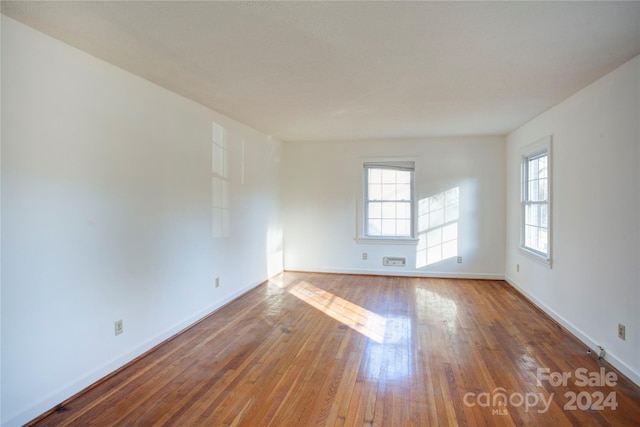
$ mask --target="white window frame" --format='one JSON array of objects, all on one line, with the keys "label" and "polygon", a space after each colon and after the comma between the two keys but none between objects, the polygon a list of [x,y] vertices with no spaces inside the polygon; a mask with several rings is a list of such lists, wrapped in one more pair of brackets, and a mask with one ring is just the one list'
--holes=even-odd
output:
[{"label": "white window frame", "polygon": [[[385,244],[410,244],[415,245],[420,241],[416,237],[416,201],[415,178],[415,159],[386,159],[360,159],[362,160],[359,166],[361,170],[361,195],[359,203],[360,207],[358,235],[356,240],[360,243]],[[377,166],[381,169],[411,170],[411,198],[410,205],[411,219],[410,224],[411,230],[409,236],[386,236],[368,235],[367,226],[368,228],[368,170]]]},{"label": "white window frame", "polygon": [[[520,250],[529,257],[551,268],[552,254],[552,184],[553,180],[552,173],[552,155],[551,150],[552,140],[551,136],[547,136],[523,148],[521,155],[521,202],[520,225]],[[545,253],[530,247],[526,246],[525,226],[526,218],[526,207],[535,204],[546,204],[547,208],[547,252]],[[528,169],[529,161],[543,155],[547,155],[547,197],[546,201],[533,201],[529,200],[528,189],[529,178],[528,177]]]}]

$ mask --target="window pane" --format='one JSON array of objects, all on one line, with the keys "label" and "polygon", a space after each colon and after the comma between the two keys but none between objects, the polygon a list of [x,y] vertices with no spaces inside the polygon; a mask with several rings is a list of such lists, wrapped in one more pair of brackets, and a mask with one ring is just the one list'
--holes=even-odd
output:
[{"label": "window pane", "polygon": [[411,200],[411,188],[410,184],[398,184],[397,187],[397,192],[396,196],[397,200]]},{"label": "window pane", "polygon": [[546,228],[548,228],[548,206],[545,204],[541,205],[540,206],[540,223],[541,227]]},{"label": "window pane", "polygon": [[385,236],[391,236],[396,235],[396,221],[392,219],[383,219],[382,222],[382,235]]},{"label": "window pane", "polygon": [[540,199],[538,184],[537,185],[538,181],[534,180],[529,182],[529,196],[528,200],[531,201],[539,201]]},{"label": "window pane", "polygon": [[409,202],[404,202],[406,203],[399,202],[401,203],[397,203],[396,211],[397,215],[397,218],[402,219],[410,219],[411,217],[411,206]]},{"label": "window pane", "polygon": [[545,178],[538,181],[537,180],[538,194],[538,200],[543,201],[547,200],[547,188],[548,188],[547,184],[548,180]]},{"label": "window pane", "polygon": [[539,250],[540,230],[539,228],[532,228],[532,237],[533,235],[532,242],[532,248],[536,250]]},{"label": "window pane", "polygon": [[547,162],[548,158],[546,154],[545,156],[539,158],[539,165],[538,163],[539,170],[538,174],[539,178],[546,178],[548,177],[548,173]]},{"label": "window pane", "polygon": [[368,169],[369,173],[368,180],[369,183],[381,183],[382,181],[382,170],[378,169]]},{"label": "window pane", "polygon": [[527,231],[526,236],[527,236],[526,245],[531,248],[535,249],[537,248],[538,236],[538,230],[536,227],[532,226],[526,226]]},{"label": "window pane", "polygon": [[382,206],[382,215],[381,217],[385,219],[392,219],[396,218],[396,203],[394,202],[386,202],[381,204]]},{"label": "window pane", "polygon": [[411,182],[411,172],[409,171],[397,171],[397,182],[399,183],[403,183],[410,184]]},{"label": "window pane", "polygon": [[534,244],[533,248],[539,251],[542,251],[544,245],[540,246],[541,239],[543,239],[544,238],[543,233],[544,235],[543,230],[539,229],[541,228],[536,228],[534,232],[535,239],[532,243]]},{"label": "window pane", "polygon": [[382,200],[396,200],[396,185],[394,184],[383,184],[382,187]]},{"label": "window pane", "polygon": [[531,225],[527,225],[525,228],[525,246],[545,254],[548,253],[548,233],[547,229],[538,227]]},{"label": "window pane", "polygon": [[534,226],[540,226],[540,205],[534,204],[536,205],[528,205],[527,208],[528,214],[526,220],[526,224]]},{"label": "window pane", "polygon": [[381,203],[377,202],[372,202],[368,204],[368,210],[369,218],[381,218],[382,216],[382,210]]},{"label": "window pane", "polygon": [[389,184],[395,184],[396,180],[396,171],[394,170],[382,170],[382,183]]},{"label": "window pane", "polygon": [[410,220],[397,220],[397,228],[396,232],[398,236],[400,236],[407,237],[411,235],[411,227]]},{"label": "window pane", "polygon": [[540,252],[547,253],[548,251],[548,242],[547,237],[548,239],[548,233],[546,229],[541,229],[539,230],[538,239],[538,243],[537,248]]},{"label": "window pane", "polygon": [[382,221],[379,219],[369,219],[368,224],[368,235],[373,236],[379,236],[381,235],[382,227]]},{"label": "window pane", "polygon": [[371,200],[382,200],[382,185],[378,184],[372,184],[370,183],[368,187],[368,199]]},{"label": "window pane", "polygon": [[539,174],[538,171],[538,160],[537,158],[535,159],[529,160],[529,167],[528,165],[529,173],[529,180],[534,180],[538,179]]}]

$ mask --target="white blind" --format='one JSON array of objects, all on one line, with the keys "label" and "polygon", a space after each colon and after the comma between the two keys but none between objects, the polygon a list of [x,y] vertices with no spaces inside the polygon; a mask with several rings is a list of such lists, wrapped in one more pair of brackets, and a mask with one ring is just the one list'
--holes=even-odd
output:
[{"label": "white blind", "polygon": [[367,162],[363,163],[364,169],[383,169],[392,170],[411,171],[415,171],[415,161],[391,161],[389,162]]}]

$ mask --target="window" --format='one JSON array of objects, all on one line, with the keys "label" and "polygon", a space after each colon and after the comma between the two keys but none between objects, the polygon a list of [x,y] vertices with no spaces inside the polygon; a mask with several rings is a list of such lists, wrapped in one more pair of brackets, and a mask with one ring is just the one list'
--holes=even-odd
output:
[{"label": "window", "polygon": [[547,137],[529,147],[522,156],[522,212],[521,247],[526,251],[549,263],[550,259],[550,147],[551,138]]},{"label": "window", "polygon": [[414,235],[414,187],[413,183],[414,177],[414,161],[394,162],[364,163],[364,236],[371,238],[399,238],[411,239]]}]

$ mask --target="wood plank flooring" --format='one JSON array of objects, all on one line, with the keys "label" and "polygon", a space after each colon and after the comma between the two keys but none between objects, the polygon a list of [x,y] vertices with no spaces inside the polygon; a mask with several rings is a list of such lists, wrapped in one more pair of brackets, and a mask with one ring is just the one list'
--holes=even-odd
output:
[{"label": "wood plank flooring", "polygon": [[[334,275],[286,272],[253,290],[99,384],[65,404],[33,425],[164,426],[488,426],[640,425],[640,390],[601,362],[576,339],[527,302],[504,282],[440,279]],[[581,385],[582,376],[602,379],[601,370],[609,375],[609,386]],[[553,381],[563,373],[570,373],[565,385]]]}]

